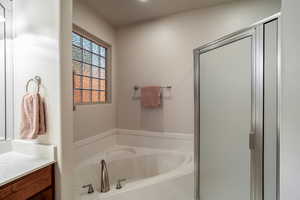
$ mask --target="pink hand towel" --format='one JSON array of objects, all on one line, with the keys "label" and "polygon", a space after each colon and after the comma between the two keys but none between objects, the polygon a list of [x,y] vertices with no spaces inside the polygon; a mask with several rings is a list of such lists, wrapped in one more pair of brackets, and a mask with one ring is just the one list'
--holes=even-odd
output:
[{"label": "pink hand towel", "polygon": [[46,133],[46,128],[45,111],[45,107],[43,99],[41,98],[39,94],[25,94],[22,101],[21,114],[22,115],[21,122],[21,134],[20,134],[22,139],[35,139],[39,136],[37,135],[42,135]]},{"label": "pink hand towel", "polygon": [[39,114],[39,131],[38,135],[42,135],[46,134],[46,116],[45,103],[43,98],[38,94],[39,98],[39,109],[40,107]]},{"label": "pink hand towel", "polygon": [[150,108],[159,108],[161,105],[161,90],[160,86],[149,86],[141,88],[141,103],[143,107]]}]

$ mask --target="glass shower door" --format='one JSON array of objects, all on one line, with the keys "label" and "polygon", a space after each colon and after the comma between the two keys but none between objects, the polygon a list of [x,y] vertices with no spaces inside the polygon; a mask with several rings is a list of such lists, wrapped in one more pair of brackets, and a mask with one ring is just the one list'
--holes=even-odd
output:
[{"label": "glass shower door", "polygon": [[198,122],[199,126],[198,147],[198,157],[199,167],[198,171],[199,183],[199,200],[251,200],[253,187],[253,176],[255,176],[254,166],[255,154],[249,147],[254,140],[250,141],[252,136],[251,132],[255,130],[253,123],[255,113],[254,106],[254,83],[255,75],[253,56],[253,38],[251,35],[245,36],[212,46],[199,54],[199,70],[198,68],[199,80],[198,94],[199,104],[198,108],[199,112]]}]

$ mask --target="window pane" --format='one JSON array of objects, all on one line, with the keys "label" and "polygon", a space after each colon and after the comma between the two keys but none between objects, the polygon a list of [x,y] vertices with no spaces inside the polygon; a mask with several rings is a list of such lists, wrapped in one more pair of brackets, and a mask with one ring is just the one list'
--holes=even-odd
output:
[{"label": "window pane", "polygon": [[99,72],[99,70],[102,70],[97,67],[94,67],[93,65],[92,70],[92,76],[96,78],[99,78],[100,77]]},{"label": "window pane", "polygon": [[98,79],[92,79],[92,89],[97,90],[99,90],[100,86],[100,80]]},{"label": "window pane", "polygon": [[92,57],[91,53],[85,50],[83,50],[83,62],[90,64],[91,64],[92,58]]},{"label": "window pane", "polygon": [[78,90],[74,89],[74,103],[77,104],[81,103],[81,90]]},{"label": "window pane", "polygon": [[90,103],[91,101],[91,91],[87,90],[83,90],[82,93],[82,102],[85,103]]},{"label": "window pane", "polygon": [[77,88],[81,88],[81,76],[75,75],[74,76],[74,87]]},{"label": "window pane", "polygon": [[100,65],[100,57],[94,54],[92,56],[92,64],[99,67]]},{"label": "window pane", "polygon": [[94,103],[98,103],[100,99],[99,96],[99,91],[92,91],[92,102]]},{"label": "window pane", "polygon": [[104,69],[100,69],[100,77],[101,79],[105,79],[105,70]]},{"label": "window pane", "polygon": [[81,74],[81,63],[76,61],[73,61],[73,70],[74,70],[76,74]]},{"label": "window pane", "polygon": [[83,48],[89,51],[91,51],[91,41],[84,38],[83,39]]},{"label": "window pane", "polygon": [[87,77],[82,77],[82,81],[83,79],[82,84],[82,88],[85,89],[90,89],[91,87],[91,78]]},{"label": "window pane", "polygon": [[96,54],[99,54],[99,45],[98,45],[94,43],[92,43],[92,52]]},{"label": "window pane", "polygon": [[106,57],[106,48],[100,46],[100,55],[104,57]]},{"label": "window pane", "polygon": [[105,58],[100,57],[100,67],[105,68],[106,66]]},{"label": "window pane", "polygon": [[85,64],[83,64],[82,74],[85,76],[91,76],[91,65]]},{"label": "window pane", "polygon": [[73,47],[72,52],[72,58],[75,60],[82,61],[82,50],[80,48],[73,46],[72,49]]},{"label": "window pane", "polygon": [[83,104],[98,103],[106,103],[106,75],[107,59],[106,57],[108,53],[107,51],[108,49],[74,32],[72,34],[72,54],[73,58],[72,65],[74,73],[74,87],[73,91],[74,95],[74,104],[78,104],[85,103]]},{"label": "window pane", "polygon": [[100,102],[105,102],[106,101],[106,97],[105,92],[100,92]]},{"label": "window pane", "polygon": [[100,80],[100,90],[105,90],[106,86],[106,81],[104,80]]},{"label": "window pane", "polygon": [[81,46],[81,36],[75,33],[72,33],[72,41],[73,45],[80,46]]}]

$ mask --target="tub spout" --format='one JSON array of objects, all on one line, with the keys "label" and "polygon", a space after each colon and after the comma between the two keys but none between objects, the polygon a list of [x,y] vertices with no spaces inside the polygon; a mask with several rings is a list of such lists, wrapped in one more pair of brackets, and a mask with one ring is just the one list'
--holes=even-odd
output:
[{"label": "tub spout", "polygon": [[105,160],[101,160],[101,192],[104,193],[109,191],[110,189],[109,177],[107,167]]}]

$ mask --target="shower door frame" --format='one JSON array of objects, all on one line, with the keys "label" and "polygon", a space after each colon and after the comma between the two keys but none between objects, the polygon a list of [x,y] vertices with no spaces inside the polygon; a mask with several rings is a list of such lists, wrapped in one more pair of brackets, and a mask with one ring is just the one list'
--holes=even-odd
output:
[{"label": "shower door frame", "polygon": [[[264,107],[264,30],[264,24],[277,19],[280,23],[280,12],[249,27],[233,33],[195,49],[194,50],[194,100],[195,104],[194,141],[195,167],[195,200],[200,200],[200,140],[199,142],[200,136],[200,55],[205,53],[225,46],[244,39],[247,38],[251,38],[252,42],[251,49],[252,47],[251,92],[251,130],[249,130],[249,151],[251,151],[250,162],[250,200],[263,200],[263,170],[264,172],[263,163],[263,123],[264,115],[263,111]],[[278,104],[277,143],[277,185],[276,192],[277,200],[279,200],[279,130],[279,125],[280,109]],[[278,36],[278,84],[277,88],[280,89],[280,52],[280,36]],[[280,95],[280,91],[278,91],[278,96]],[[280,102],[279,97],[278,100]]]}]

